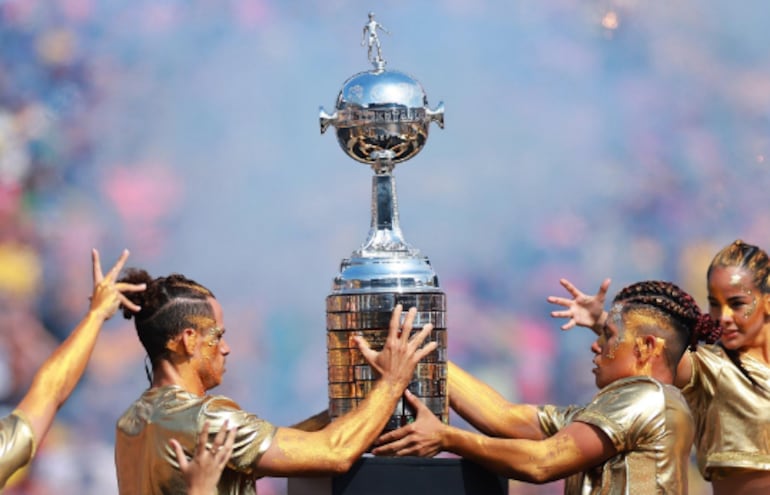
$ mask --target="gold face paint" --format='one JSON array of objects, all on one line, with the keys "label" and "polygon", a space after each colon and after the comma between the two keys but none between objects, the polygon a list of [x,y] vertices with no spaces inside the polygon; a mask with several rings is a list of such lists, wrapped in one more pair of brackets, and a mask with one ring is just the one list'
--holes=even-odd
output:
[{"label": "gold face paint", "polygon": [[747,287],[743,282],[743,278],[742,274],[738,273],[733,273],[730,278],[730,285],[739,287],[744,294],[751,298],[751,302],[745,306],[746,308],[743,314],[743,318],[746,319],[750,318],[754,313],[758,305],[758,298],[754,296],[752,290]]},{"label": "gold face paint", "polygon": [[213,347],[219,344],[221,338],[224,333],[224,329],[217,327],[211,327],[208,332],[212,338],[209,340],[208,345],[209,347]]},{"label": "gold face paint", "polygon": [[622,313],[623,307],[622,303],[615,303],[608,314],[608,319],[611,320],[617,330],[617,335],[613,344],[609,347],[605,356],[609,359],[615,359],[616,352],[624,338],[625,330]]},{"label": "gold face paint", "polygon": [[206,327],[216,326],[216,322],[213,318],[205,316],[196,315],[194,316],[186,316],[186,323],[191,326],[197,329],[208,328]]}]

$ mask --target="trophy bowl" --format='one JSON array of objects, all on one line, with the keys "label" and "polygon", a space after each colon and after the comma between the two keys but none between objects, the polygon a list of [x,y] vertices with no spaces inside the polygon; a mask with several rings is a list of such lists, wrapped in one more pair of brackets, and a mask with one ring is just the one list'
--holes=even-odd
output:
[{"label": "trophy bowl", "polygon": [[334,114],[330,115],[321,109],[321,129],[322,133],[331,124],[335,125],[338,143],[348,156],[362,163],[373,165],[384,162],[394,165],[414,157],[424,146],[427,140],[430,121],[436,121],[443,129],[443,102],[434,110],[428,108],[426,93],[419,82],[403,72],[377,69],[354,75],[344,83],[337,98]]}]

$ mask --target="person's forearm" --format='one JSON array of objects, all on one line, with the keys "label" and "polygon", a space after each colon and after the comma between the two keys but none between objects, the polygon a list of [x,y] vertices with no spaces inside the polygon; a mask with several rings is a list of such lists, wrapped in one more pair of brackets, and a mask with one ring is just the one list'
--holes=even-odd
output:
[{"label": "person's forearm", "polygon": [[332,422],[323,431],[328,437],[328,441],[333,457],[355,460],[372,445],[384,428],[392,414],[398,401],[403,395],[407,383],[392,382],[380,379],[357,408]]},{"label": "person's forearm", "polygon": [[449,361],[448,366],[449,398],[452,409],[477,429],[486,434],[497,437],[539,439],[544,437],[538,421],[536,407],[529,405],[512,404],[496,391],[483,382],[477,379]]},{"label": "person's forearm", "polygon": [[29,390],[20,403],[18,408],[24,411],[30,421],[36,440],[39,441],[48,429],[56,412],[70,395],[83,373],[93,350],[98,334],[104,322],[104,315],[97,311],[89,311],[71,334],[67,338],[43,363],[36,374]]},{"label": "person's forearm", "polygon": [[307,432],[289,428],[279,428],[268,451],[260,459],[257,469],[260,476],[304,476],[340,474],[349,470],[352,465],[374,442],[384,428],[404,390],[406,383],[394,383],[380,379],[371,390],[366,398],[355,409],[336,419],[321,431]]},{"label": "person's forearm", "polygon": [[480,465],[502,476],[513,479],[534,483],[545,483],[559,478],[561,474],[551,469],[545,459],[542,441],[523,439],[506,439],[492,438],[446,425],[442,434],[442,444],[443,450],[450,452]]}]

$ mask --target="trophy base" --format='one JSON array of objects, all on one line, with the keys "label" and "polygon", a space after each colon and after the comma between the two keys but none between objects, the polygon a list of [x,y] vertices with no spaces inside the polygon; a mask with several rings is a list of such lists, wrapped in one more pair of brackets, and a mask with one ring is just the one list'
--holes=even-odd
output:
[{"label": "trophy base", "polygon": [[489,471],[472,462],[459,458],[380,457],[364,456],[356,462],[347,473],[332,477],[288,478],[288,495],[440,495],[508,495],[508,480]]}]

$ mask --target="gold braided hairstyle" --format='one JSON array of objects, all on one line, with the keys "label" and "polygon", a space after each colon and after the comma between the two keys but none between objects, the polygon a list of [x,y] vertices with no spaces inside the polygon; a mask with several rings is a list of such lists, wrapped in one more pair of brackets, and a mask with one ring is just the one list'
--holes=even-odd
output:
[{"label": "gold braided hairstyle", "polygon": [[636,310],[644,310],[653,313],[658,321],[660,336],[667,339],[666,354],[669,364],[675,368],[687,348],[695,350],[698,342],[715,343],[722,334],[722,329],[718,322],[709,315],[702,313],[693,297],[673,283],[665,281],[642,281],[623,288],[615,297],[613,303],[623,303],[624,313]]}]

